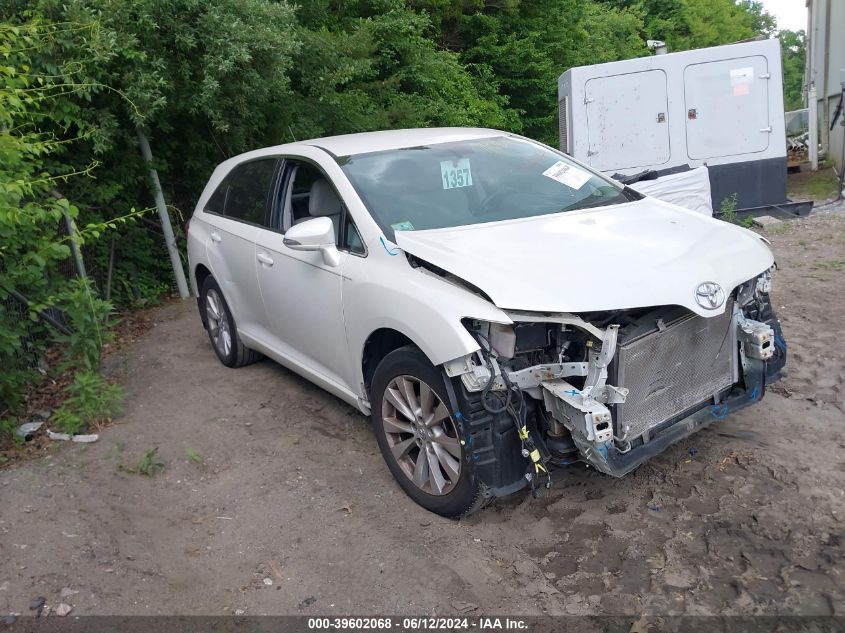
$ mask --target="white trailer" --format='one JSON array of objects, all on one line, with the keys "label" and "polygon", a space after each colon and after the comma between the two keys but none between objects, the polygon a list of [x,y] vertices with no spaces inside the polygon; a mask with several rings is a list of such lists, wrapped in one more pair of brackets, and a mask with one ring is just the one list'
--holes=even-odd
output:
[{"label": "white trailer", "polygon": [[723,199],[737,193],[739,209],[786,204],[786,149],[781,58],[779,40],[769,39],[573,68],[559,76],[560,149],[602,172],[627,176],[654,169],[661,176],[705,165],[709,170],[713,208],[718,210]]}]

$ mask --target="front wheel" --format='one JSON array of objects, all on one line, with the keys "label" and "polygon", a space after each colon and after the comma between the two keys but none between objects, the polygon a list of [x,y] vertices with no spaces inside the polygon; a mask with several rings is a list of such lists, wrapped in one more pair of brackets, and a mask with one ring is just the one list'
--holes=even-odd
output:
[{"label": "front wheel", "polygon": [[465,457],[461,428],[449,408],[442,376],[416,347],[403,347],[388,354],[376,369],[371,389],[372,420],[377,441],[386,463],[403,490],[422,507],[441,515],[454,518],[466,515],[483,506],[488,498],[487,489],[475,476]]}]

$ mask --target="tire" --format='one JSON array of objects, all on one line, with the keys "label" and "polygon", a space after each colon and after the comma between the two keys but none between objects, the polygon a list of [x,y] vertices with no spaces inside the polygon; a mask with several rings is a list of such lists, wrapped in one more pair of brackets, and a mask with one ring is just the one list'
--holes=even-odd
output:
[{"label": "tire", "polygon": [[234,319],[218,284],[210,275],[204,281],[200,292],[201,298],[201,305],[205,312],[203,320],[213,349],[221,362],[227,367],[236,368],[258,362],[263,357],[260,353],[246,347],[239,337]]},{"label": "tire", "polygon": [[459,518],[485,506],[491,500],[487,488],[476,476],[466,458],[461,435],[461,425],[456,422],[450,409],[442,375],[417,347],[406,346],[389,353],[376,368],[371,387],[372,422],[378,444],[387,465],[401,487],[414,501],[427,510],[449,518]]}]

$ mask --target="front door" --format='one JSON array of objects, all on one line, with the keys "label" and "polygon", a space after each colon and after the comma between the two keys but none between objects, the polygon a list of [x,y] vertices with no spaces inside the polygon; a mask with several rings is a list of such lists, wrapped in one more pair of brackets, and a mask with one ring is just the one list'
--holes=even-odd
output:
[{"label": "front door", "polygon": [[295,365],[304,369],[314,378],[353,392],[357,391],[352,384],[342,306],[342,273],[348,252],[340,251],[340,263],[336,266],[326,265],[320,252],[295,251],[283,245],[283,232],[292,225],[318,215],[327,215],[335,224],[337,235],[342,215],[332,213],[335,209],[316,209],[310,202],[310,193],[314,183],[325,177],[317,167],[305,161],[287,160],[279,193],[277,230],[260,230],[256,240],[257,276],[267,316],[275,340],[273,346]]}]

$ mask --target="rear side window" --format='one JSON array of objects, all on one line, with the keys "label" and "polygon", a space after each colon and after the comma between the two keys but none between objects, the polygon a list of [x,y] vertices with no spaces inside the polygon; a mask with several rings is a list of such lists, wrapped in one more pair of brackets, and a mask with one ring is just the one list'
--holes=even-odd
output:
[{"label": "rear side window", "polygon": [[237,166],[229,173],[211,197],[206,207],[206,211],[234,219],[265,226],[268,221],[268,201],[277,162],[276,157],[251,161]]}]

